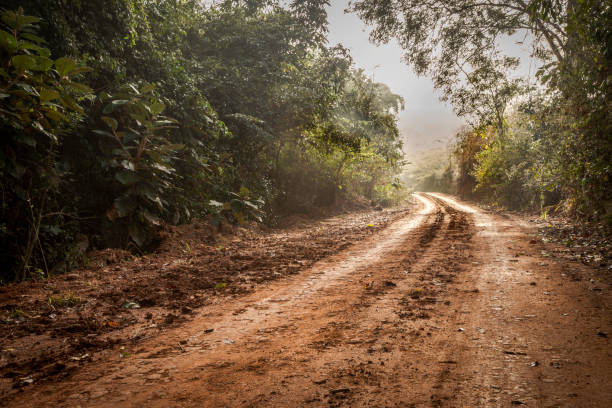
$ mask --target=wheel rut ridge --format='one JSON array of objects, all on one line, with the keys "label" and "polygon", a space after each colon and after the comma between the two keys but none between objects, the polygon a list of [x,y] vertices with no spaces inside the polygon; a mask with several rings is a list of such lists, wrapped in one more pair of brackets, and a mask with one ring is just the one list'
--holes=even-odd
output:
[{"label": "wheel rut ridge", "polygon": [[[467,269],[469,258],[473,251],[470,241],[475,231],[474,224],[471,216],[446,204],[442,200],[432,199],[437,207],[420,228],[420,236],[417,241],[421,245],[408,253],[402,263],[404,271],[403,279],[396,281],[398,286],[376,294],[398,299],[392,310],[399,320],[399,325],[390,333],[381,330],[368,350],[370,352],[380,349],[387,352],[395,347],[408,351],[401,359],[406,359],[408,367],[414,359],[421,357],[418,347],[414,350],[406,349],[400,340],[407,333],[412,336],[419,336],[421,329],[415,330],[415,326],[427,327],[428,323],[422,323],[439,317],[447,312],[441,305],[450,303],[449,298],[454,290],[452,286],[456,276]],[[352,363],[359,369],[351,373],[351,381],[359,383],[358,387],[368,387],[373,379],[386,384],[387,390],[392,389],[395,381],[397,387],[404,386],[405,379],[387,369],[387,365],[380,367],[365,365],[369,368],[364,371],[362,363]],[[418,381],[425,383],[435,380],[422,402],[428,405],[440,406],[443,400],[450,398],[447,394],[438,395],[442,385],[451,374],[452,366],[446,365],[439,372],[437,367]],[[377,405],[383,403],[384,399],[373,398],[370,394],[358,389],[353,396],[342,395],[342,399],[336,398],[329,401],[332,406],[367,406],[367,403]],[[372,304],[367,311],[362,311],[360,319],[366,319],[369,313],[381,306],[384,300],[379,300],[378,304]],[[437,365],[441,351],[445,355],[445,348],[441,347],[427,357]],[[336,376],[346,375],[346,368],[338,368]],[[397,274],[384,276],[399,278]],[[413,341],[423,338],[413,337]],[[402,366],[405,375],[407,370]],[[386,393],[381,392],[380,398]]]}]

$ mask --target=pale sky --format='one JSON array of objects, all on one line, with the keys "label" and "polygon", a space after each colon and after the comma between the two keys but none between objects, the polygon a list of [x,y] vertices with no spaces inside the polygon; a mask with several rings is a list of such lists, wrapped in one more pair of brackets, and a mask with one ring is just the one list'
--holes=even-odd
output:
[{"label": "pale sky", "polygon": [[[446,142],[453,139],[456,131],[465,121],[454,114],[449,104],[439,101],[439,94],[433,87],[432,81],[426,77],[418,77],[411,68],[401,61],[402,50],[394,40],[387,45],[376,46],[369,42],[369,33],[372,29],[367,26],[354,14],[345,14],[344,10],[348,7],[349,0],[331,0],[328,9],[329,32],[328,37],[331,46],[340,43],[350,49],[356,67],[362,68],[378,82],[386,83],[393,92],[402,96],[405,100],[405,110],[399,114],[399,124],[404,142],[404,151],[408,153],[431,148],[438,148],[443,145],[438,140]],[[530,59],[530,44],[519,46],[515,42],[524,40],[529,43],[524,34],[501,40],[499,45],[506,54],[522,58],[517,74],[533,79],[536,64]]]},{"label": "pale sky", "polygon": [[417,77],[409,66],[401,61],[402,51],[395,41],[378,47],[369,42],[368,34],[371,30],[354,14],[345,14],[344,10],[348,7],[348,0],[331,0],[331,5],[328,9],[329,32],[328,37],[331,46],[340,43],[350,49],[356,67],[362,68],[378,82],[386,83],[393,92],[402,96],[405,100],[405,110],[399,114],[399,125],[405,145],[403,149],[407,152],[442,146],[437,140],[449,140],[464,121],[456,116],[449,105],[439,101],[438,94],[429,78]]}]

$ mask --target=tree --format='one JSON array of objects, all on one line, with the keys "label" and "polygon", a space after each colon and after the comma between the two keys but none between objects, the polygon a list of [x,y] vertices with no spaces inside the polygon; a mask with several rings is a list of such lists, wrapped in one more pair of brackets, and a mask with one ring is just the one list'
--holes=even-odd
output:
[{"label": "tree", "polygon": [[[533,43],[533,55],[542,62],[537,74],[546,90],[545,104],[530,112],[531,128],[540,133],[532,135],[537,139],[543,137],[541,144],[549,146],[546,151],[547,184],[556,184],[555,191],[562,191],[568,208],[597,217],[605,215],[612,221],[612,167],[612,146],[610,108],[612,97],[612,79],[610,68],[612,64],[611,30],[612,4],[606,0],[390,0],[385,1],[359,0],[352,7],[366,22],[376,25],[371,38],[381,43],[396,38],[405,51],[404,58],[418,74],[431,76],[436,87],[442,91],[442,99],[450,100],[458,113],[485,120],[475,126],[494,124],[502,138],[505,132],[504,115],[507,104],[521,89],[519,81],[513,79],[510,71],[517,63],[500,52],[499,39],[523,32]],[[499,153],[504,154],[504,143],[500,141]],[[510,162],[489,160],[496,165]],[[496,152],[481,157],[493,158]]]},{"label": "tree", "polygon": [[[435,78],[456,77],[460,66],[469,65],[474,59],[497,49],[499,38],[527,30],[533,34],[537,52],[542,57],[554,56],[558,63],[563,61],[567,55],[566,10],[572,1],[524,0],[390,0],[382,2],[374,0],[359,0],[352,7],[367,23],[377,24],[371,36],[375,41],[384,42],[396,37],[405,51],[404,58],[421,74],[432,74]],[[542,42],[547,48],[541,47]]]}]

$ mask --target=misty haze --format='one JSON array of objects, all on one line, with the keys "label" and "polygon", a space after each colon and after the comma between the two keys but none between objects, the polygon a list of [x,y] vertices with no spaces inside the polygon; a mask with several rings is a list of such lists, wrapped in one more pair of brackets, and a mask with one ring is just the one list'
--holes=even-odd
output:
[{"label": "misty haze", "polygon": [[608,0],[281,0],[0,0],[0,182],[0,407],[511,407],[609,407],[612,400],[612,132],[611,107],[612,5]]}]

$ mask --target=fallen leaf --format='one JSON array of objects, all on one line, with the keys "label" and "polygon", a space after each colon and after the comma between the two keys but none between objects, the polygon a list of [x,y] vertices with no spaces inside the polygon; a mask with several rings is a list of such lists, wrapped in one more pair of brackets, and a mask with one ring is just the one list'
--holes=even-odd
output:
[{"label": "fallen leaf", "polygon": [[122,305],[123,308],[128,309],[139,309],[141,306],[137,303],[132,301],[128,301]]}]

